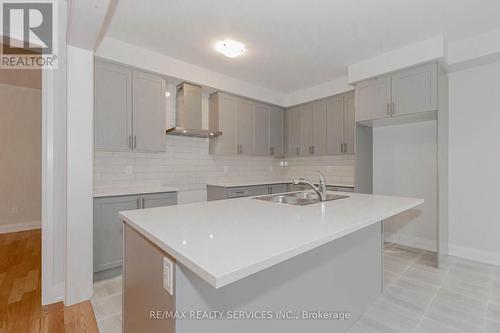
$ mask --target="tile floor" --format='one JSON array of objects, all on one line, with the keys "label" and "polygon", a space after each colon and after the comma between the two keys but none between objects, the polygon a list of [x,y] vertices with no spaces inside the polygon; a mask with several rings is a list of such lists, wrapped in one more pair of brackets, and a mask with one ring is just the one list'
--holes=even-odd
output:
[{"label": "tile floor", "polygon": [[[449,257],[439,270],[434,267],[435,256],[429,252],[396,245],[386,247],[384,254],[385,292],[353,327],[350,333],[402,333],[406,332],[417,333],[500,333],[500,267],[491,266],[459,258]],[[122,281],[120,276],[112,279],[98,282],[94,285],[94,295],[92,302],[98,325],[101,333],[121,332],[121,287]]]},{"label": "tile floor", "polygon": [[425,333],[469,333],[482,332],[487,333],[500,332],[500,267],[487,265],[459,258],[449,257],[439,270],[432,265],[436,257],[430,252],[394,245],[385,248],[384,254],[385,292],[355,325],[350,332],[355,333],[402,333],[406,332]]},{"label": "tile floor", "polygon": [[92,299],[92,303],[99,330],[102,333],[121,333],[122,315],[122,277],[119,276],[114,278],[101,281],[94,283],[94,294]]}]

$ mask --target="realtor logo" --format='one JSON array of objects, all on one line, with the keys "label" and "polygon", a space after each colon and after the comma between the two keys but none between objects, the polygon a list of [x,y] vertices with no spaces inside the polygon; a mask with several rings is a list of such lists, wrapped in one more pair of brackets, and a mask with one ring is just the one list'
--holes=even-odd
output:
[{"label": "realtor logo", "polygon": [[1,15],[2,23],[1,22],[2,48],[0,66],[2,68],[56,68],[57,62],[57,5],[56,0],[30,2],[15,0],[0,0]]}]

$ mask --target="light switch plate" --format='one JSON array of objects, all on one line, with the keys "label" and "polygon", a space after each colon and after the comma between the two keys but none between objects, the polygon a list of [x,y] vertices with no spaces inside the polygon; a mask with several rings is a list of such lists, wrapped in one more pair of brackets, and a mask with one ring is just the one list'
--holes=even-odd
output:
[{"label": "light switch plate", "polygon": [[173,283],[174,285],[173,276],[173,272],[174,268],[173,266],[173,262],[166,257],[164,257],[163,260],[163,288],[168,291],[170,295],[173,295]]}]

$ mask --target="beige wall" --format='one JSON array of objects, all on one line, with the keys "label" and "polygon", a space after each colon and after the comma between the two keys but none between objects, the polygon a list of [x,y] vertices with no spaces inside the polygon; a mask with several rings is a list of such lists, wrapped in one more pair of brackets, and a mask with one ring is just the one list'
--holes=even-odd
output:
[{"label": "beige wall", "polygon": [[[32,88],[39,79],[25,71],[16,77],[14,70],[1,70],[0,75],[0,227],[10,224],[15,224],[39,222],[41,218],[41,90]],[[31,88],[23,87],[23,81]],[[9,82],[13,77],[15,82]]]}]

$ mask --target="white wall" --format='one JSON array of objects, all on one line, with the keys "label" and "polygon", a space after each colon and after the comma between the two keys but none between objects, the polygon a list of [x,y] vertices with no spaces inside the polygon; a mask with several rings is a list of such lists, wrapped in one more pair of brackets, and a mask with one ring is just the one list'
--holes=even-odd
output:
[{"label": "white wall", "polygon": [[92,199],[93,183],[93,84],[94,57],[92,51],[85,50],[74,47],[68,45],[67,56],[67,184],[66,265],[65,305],[70,305],[87,300],[92,296],[93,256],[92,250],[93,234],[93,204]]},{"label": "white wall", "polygon": [[196,83],[201,85],[274,104],[281,105],[284,103],[284,94],[280,93],[221,74],[196,65],[191,64],[177,59],[111,38],[105,37],[96,52],[96,55],[107,59],[171,77]]},{"label": "white wall", "polygon": [[[16,85],[0,83],[0,100],[2,104],[0,115],[0,215],[0,233],[11,232],[40,228],[41,218],[41,142],[42,105],[40,89],[30,88]],[[41,72],[37,71],[38,81],[41,81]],[[13,70],[2,70],[0,76],[5,71],[9,72]]]},{"label": "white wall", "polygon": [[386,220],[384,226],[386,241],[394,241],[400,244],[436,251],[437,246],[437,143],[436,120],[402,125],[374,128],[373,133],[373,188],[374,194],[394,195],[423,198],[425,201],[423,205]]},{"label": "white wall", "polygon": [[499,215],[500,177],[500,62],[449,74],[450,170],[450,188],[449,203],[450,225],[450,254],[481,260],[500,265],[500,219]]}]

